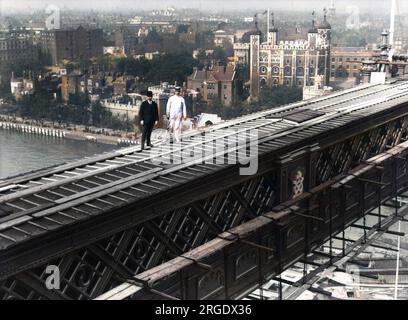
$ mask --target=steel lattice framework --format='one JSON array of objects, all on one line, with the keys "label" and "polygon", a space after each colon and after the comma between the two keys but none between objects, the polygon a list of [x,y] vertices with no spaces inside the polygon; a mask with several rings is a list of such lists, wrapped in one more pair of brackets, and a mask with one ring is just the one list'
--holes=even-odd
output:
[{"label": "steel lattice framework", "polygon": [[[350,254],[356,255],[366,246],[371,244],[380,234],[388,231],[389,226],[408,215],[408,205],[395,209],[395,215],[385,217],[378,210],[378,223],[372,228],[364,226],[357,226],[371,230],[361,239],[346,249],[343,233],[343,254],[335,258],[332,242],[334,235],[343,231],[357,220],[372,214],[374,208],[378,209],[391,198],[397,204],[398,195],[408,190],[408,142],[405,142],[355,168],[348,174],[333,179],[301,196],[297,199],[286,202],[273,210],[226,232],[219,234],[217,238],[183,255],[127,280],[127,282],[99,297],[98,300],[133,299],[238,299],[243,297],[301,259],[307,264],[310,255],[326,241],[330,241],[329,260],[309,275],[305,275],[303,282],[297,283],[290,296],[295,297],[305,290],[310,289],[312,281],[317,282],[313,277],[317,272],[329,267],[333,271],[342,266],[342,262],[348,260]],[[361,248],[357,247],[366,244]]]},{"label": "steel lattice framework", "polygon": [[[193,261],[192,267],[159,284],[158,291],[186,299],[231,298],[242,296],[243,292],[269,275],[283,270],[335,232],[362,215],[361,202],[364,197],[354,189],[341,191],[334,200],[328,188],[339,176],[357,168],[366,160],[389,150],[407,139],[408,112],[406,106],[408,99],[408,86],[405,81],[392,84],[363,86],[318,99],[246,116],[211,128],[205,133],[213,142],[253,129],[258,129],[259,168],[255,176],[240,176],[238,165],[199,163],[164,165],[150,161],[158,155],[148,151],[140,155],[132,149],[43,170],[0,182],[0,299],[90,299],[95,298],[135,277],[217,239],[222,233],[250,222],[273,210],[279,213],[289,209],[283,223],[273,223],[253,235],[248,241],[259,246],[236,244],[233,258],[218,251],[208,262]],[[46,290],[46,265],[58,265],[61,275],[61,290]],[[198,133],[184,138],[181,150],[188,151],[195,147],[207,147]],[[369,208],[378,197],[375,185],[367,184],[365,192],[370,195],[362,202]],[[405,187],[406,167],[398,165],[398,172],[398,190]],[[303,194],[295,194],[293,177],[297,174],[303,177]],[[163,146],[160,157],[175,156],[169,146]],[[394,177],[386,170],[380,182]],[[380,192],[382,200],[390,196],[387,192]],[[228,144],[225,155],[235,148]],[[259,245],[273,249],[262,251]],[[263,267],[265,274],[257,267],[260,262]],[[188,283],[188,291],[179,283]],[[277,220],[273,215],[268,221]],[[345,197],[339,201],[339,194]]]}]

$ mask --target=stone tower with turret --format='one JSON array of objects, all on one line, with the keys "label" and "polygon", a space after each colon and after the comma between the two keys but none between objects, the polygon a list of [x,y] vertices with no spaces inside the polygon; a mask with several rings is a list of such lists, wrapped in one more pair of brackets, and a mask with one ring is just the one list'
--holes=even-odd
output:
[{"label": "stone tower with turret", "polygon": [[323,20],[319,23],[316,22],[314,13],[313,12],[312,26],[307,35],[307,39],[300,39],[287,41],[278,39],[278,29],[275,24],[275,19],[273,19],[265,42],[261,42],[262,36],[259,29],[251,30],[244,35],[241,42],[234,45],[235,53],[235,60],[238,64],[247,61],[250,72],[250,92],[252,97],[256,97],[261,89],[279,85],[286,86],[294,86],[302,88],[307,87],[314,87],[318,84],[320,90],[329,85],[330,75],[330,63],[331,27],[327,20],[326,11]]},{"label": "stone tower with turret", "polygon": [[321,70],[320,74],[324,74],[325,84],[327,86],[329,86],[330,79],[331,49],[331,36],[332,38],[331,30],[331,26],[327,20],[327,11],[328,10],[324,9],[324,19],[317,27],[318,31],[317,48],[322,54],[321,58],[319,62],[319,67]]}]

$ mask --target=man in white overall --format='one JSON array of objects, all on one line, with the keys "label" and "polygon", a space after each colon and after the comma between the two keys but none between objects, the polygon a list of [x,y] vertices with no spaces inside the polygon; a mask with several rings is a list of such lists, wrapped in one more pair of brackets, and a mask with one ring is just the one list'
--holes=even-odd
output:
[{"label": "man in white overall", "polygon": [[177,143],[181,141],[182,119],[186,120],[187,115],[186,112],[186,106],[185,99],[181,95],[181,89],[177,86],[175,95],[170,98],[167,103],[166,112],[167,116],[170,121],[170,133],[174,131],[174,137]]}]

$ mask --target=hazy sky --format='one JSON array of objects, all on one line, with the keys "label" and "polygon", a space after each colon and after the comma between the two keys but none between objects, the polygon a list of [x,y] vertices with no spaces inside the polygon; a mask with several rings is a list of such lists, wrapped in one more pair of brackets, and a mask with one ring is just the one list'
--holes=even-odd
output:
[{"label": "hazy sky", "polygon": [[[152,0],[148,1],[142,0],[0,0],[1,8],[2,12],[30,11],[44,8],[49,4],[53,4],[58,6],[62,9],[66,8],[73,9],[77,9],[82,8],[87,9],[102,10],[133,9],[137,11],[145,9],[147,10],[163,8],[173,5],[180,8],[196,8],[213,11],[218,9],[220,11],[224,10],[239,9],[271,8],[277,10],[285,9],[290,10],[308,10],[319,9],[330,6],[331,0],[232,0]],[[339,11],[343,11],[350,10],[350,6],[358,6],[361,11],[371,10],[372,11],[376,10],[379,14],[389,11],[391,0],[334,0],[335,4]],[[399,9],[401,13],[408,12],[408,0],[397,0]]]}]

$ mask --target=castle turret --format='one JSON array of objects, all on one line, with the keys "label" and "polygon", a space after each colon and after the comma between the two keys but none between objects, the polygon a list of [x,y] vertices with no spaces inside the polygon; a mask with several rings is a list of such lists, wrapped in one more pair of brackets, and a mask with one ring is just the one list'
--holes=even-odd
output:
[{"label": "castle turret", "polygon": [[256,98],[259,94],[260,87],[259,78],[259,68],[260,46],[260,36],[258,35],[251,35],[250,38],[250,82],[251,80],[250,89],[250,93],[252,98]]},{"label": "castle turret", "polygon": [[321,45],[325,46],[329,46],[330,45],[331,37],[331,26],[327,20],[327,11],[328,10],[324,9],[324,20],[318,26],[318,32],[320,39],[320,41]]},{"label": "castle turret", "polygon": [[268,44],[275,45],[276,45],[278,41],[277,37],[278,33],[278,29],[275,26],[275,24],[274,13],[272,13],[271,27],[270,28],[268,31]]},{"label": "castle turret", "polygon": [[317,43],[316,41],[317,41],[318,30],[316,26],[315,19],[315,13],[313,10],[312,17],[312,27],[308,32],[308,38],[309,46],[311,47],[315,47]]},{"label": "castle turret", "polygon": [[250,43],[251,41],[251,36],[259,36],[262,40],[262,33],[259,29],[258,24],[258,20],[257,15],[259,14],[255,14],[254,19],[254,29],[251,30],[245,33],[242,37],[241,42],[244,43]]},{"label": "castle turret", "polygon": [[331,48],[331,26],[327,20],[327,11],[328,10],[324,9],[324,19],[318,26],[318,31],[317,48],[322,51],[321,63],[319,63],[319,66],[324,65],[324,73],[325,85],[329,86],[330,76],[331,54],[330,46]]},{"label": "castle turret", "polygon": [[388,40],[389,34],[387,30],[383,30],[382,34],[382,38],[381,49],[385,50],[389,48],[389,38]]}]

